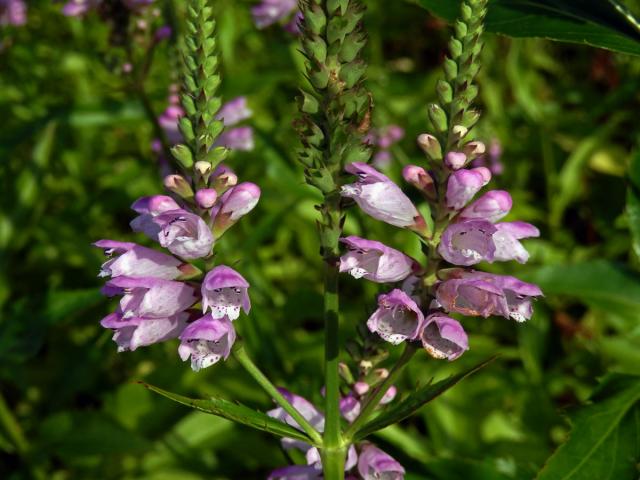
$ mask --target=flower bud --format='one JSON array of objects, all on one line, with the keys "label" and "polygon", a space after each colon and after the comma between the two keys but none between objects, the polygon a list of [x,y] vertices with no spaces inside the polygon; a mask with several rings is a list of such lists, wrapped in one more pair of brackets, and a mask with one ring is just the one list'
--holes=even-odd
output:
[{"label": "flower bud", "polygon": [[195,197],[196,202],[201,208],[208,209],[212,207],[215,203],[217,199],[217,192],[213,189],[201,189],[196,192]]},{"label": "flower bud", "polygon": [[467,157],[464,153],[452,151],[453,152],[448,152],[445,158],[445,164],[452,170],[457,170],[461,169],[465,165],[467,161]]},{"label": "flower bud", "polygon": [[473,141],[468,143],[464,146],[462,150],[469,159],[473,159],[480,155],[484,154],[486,150],[485,143],[478,141]]},{"label": "flower bud", "polygon": [[422,192],[428,199],[436,199],[436,193],[435,184],[432,176],[421,167],[413,165],[408,165],[403,168],[403,178],[409,183]]},{"label": "flower bud", "polygon": [[212,174],[213,178],[211,182],[213,188],[220,194],[224,192],[230,188],[236,185],[238,180],[237,175],[228,166],[221,164],[216,168]]},{"label": "flower bud", "polygon": [[219,238],[224,232],[238,221],[243,216],[250,212],[257,204],[260,197],[260,188],[255,184],[248,182],[244,182],[228,190],[221,198],[221,203],[212,214],[215,219],[213,230],[216,238]]},{"label": "flower bud", "polygon": [[203,178],[207,180],[210,174],[211,170],[211,165],[209,162],[203,161],[199,161],[195,163],[194,168],[197,173]]},{"label": "flower bud", "polygon": [[429,104],[428,115],[433,125],[438,132],[442,133],[447,131],[448,126],[448,122],[447,115],[441,107],[436,104]]},{"label": "flower bud", "polygon": [[419,135],[417,140],[418,144],[425,153],[433,160],[442,160],[442,150],[440,145],[437,139],[432,135],[426,134]]},{"label": "flower bud", "polygon": [[369,391],[370,387],[366,382],[361,381],[357,382],[353,385],[353,387],[354,391],[358,394],[356,395],[362,396],[366,394]]},{"label": "flower bud", "polygon": [[189,183],[185,178],[180,175],[174,174],[164,177],[164,185],[166,189],[176,194],[182,198],[191,198],[194,194],[192,189]]},{"label": "flower bud", "polygon": [[468,132],[468,128],[467,128],[462,125],[456,125],[452,128],[452,132],[455,138],[459,140],[463,139],[467,134]]}]

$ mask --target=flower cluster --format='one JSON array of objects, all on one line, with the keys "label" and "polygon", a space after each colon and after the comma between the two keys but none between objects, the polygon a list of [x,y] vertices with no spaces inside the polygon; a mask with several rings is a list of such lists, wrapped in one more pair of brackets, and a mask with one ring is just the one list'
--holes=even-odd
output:
[{"label": "flower cluster", "polygon": [[[368,442],[349,446],[345,463],[345,472],[350,480],[383,478],[393,480],[401,480],[404,476],[405,471],[400,463],[374,445]],[[307,464],[282,467],[270,473],[268,480],[306,480],[323,479],[320,453],[317,448],[297,440],[285,438],[281,442],[285,450],[296,449],[302,451],[305,455]],[[320,432],[324,430],[324,416],[314,405],[304,398],[284,390],[280,390],[286,399],[295,407],[312,426]],[[370,385],[360,380],[354,387],[354,392],[341,399],[340,408],[343,417],[349,422],[353,422],[359,412],[359,405],[358,396],[363,395],[369,390]],[[300,430],[298,423],[280,407],[267,412],[271,416]],[[383,403],[391,402],[395,395],[395,388],[391,387],[384,398]]]},{"label": "flower cluster", "polygon": [[279,22],[284,21],[283,29],[293,34],[299,34],[298,24],[302,16],[298,8],[298,0],[262,0],[260,4],[252,7],[251,12],[256,26],[260,29],[265,28]]},{"label": "flower cluster", "polygon": [[[411,201],[394,182],[371,166],[361,163],[352,163],[346,167],[346,171],[356,176],[356,182],[342,186],[342,196],[353,199],[365,213],[388,224],[415,231],[430,248],[428,263],[423,266],[403,253],[379,242],[351,236],[341,239],[348,251],[340,258],[340,271],[378,283],[397,283],[396,288],[379,296],[377,308],[367,321],[368,328],[386,341],[396,345],[405,341],[419,341],[431,356],[454,361],[468,349],[468,338],[461,324],[447,314],[456,313],[468,316],[484,316],[496,315],[522,322],[532,316],[532,300],[543,294],[538,287],[509,276],[492,274],[465,268],[484,262],[515,260],[524,264],[530,256],[519,240],[539,236],[539,230],[532,225],[521,221],[499,222],[512,208],[512,199],[508,192],[494,189],[474,198],[491,180],[491,171],[485,167],[465,168],[473,159],[484,152],[484,145],[479,142],[469,142],[459,151],[450,151],[432,172],[411,164],[403,169],[404,179],[418,189],[430,205],[433,218],[425,219]],[[419,137],[419,144],[427,151],[440,150],[440,145],[434,136],[424,134]]]},{"label": "flower cluster", "polygon": [[376,168],[385,168],[390,165],[392,158],[390,148],[404,137],[405,133],[404,129],[397,125],[392,124],[378,129],[372,129],[364,138],[364,142],[375,148],[372,163]]},{"label": "flower cluster", "polygon": [[[255,207],[260,197],[260,187],[248,182],[237,184],[237,177],[228,167],[221,165],[213,171],[206,161],[195,167],[198,177],[194,184],[202,186],[193,193],[190,180],[180,175],[170,175],[165,178],[165,186],[176,195],[180,203],[170,196],[158,195],[140,198],[131,207],[139,215],[131,221],[131,229],[143,233],[166,251],[161,251],[126,242],[102,240],[95,243],[109,258],[102,266],[100,276],[110,277],[102,291],[107,296],[122,296],[115,311],[102,320],[101,326],[114,330],[113,338],[121,352],[179,337],[181,342],[178,351],[183,360],[191,359],[193,371],[205,368],[228,356],[236,337],[233,321],[239,317],[241,309],[247,314],[251,308],[248,293],[249,283],[236,271],[225,265],[212,265],[212,250],[227,229]],[[189,262],[204,259],[210,270],[205,274],[197,267]]]},{"label": "flower cluster", "polygon": [[24,0],[0,0],[0,26],[12,25],[19,26],[26,24],[27,20],[27,8]]},{"label": "flower cluster", "polygon": [[[251,117],[253,113],[248,106],[246,97],[239,96],[223,104],[216,116],[216,120],[221,120],[227,128],[219,136],[214,146],[222,146],[232,150],[251,151],[254,147],[253,129],[249,126],[236,126],[241,122]],[[157,120],[165,133],[170,144],[174,145],[185,141],[178,127],[178,120],[186,114],[180,104],[180,99],[174,87],[169,97],[169,105]],[[161,143],[156,139],[152,145],[153,151],[161,152]]]}]

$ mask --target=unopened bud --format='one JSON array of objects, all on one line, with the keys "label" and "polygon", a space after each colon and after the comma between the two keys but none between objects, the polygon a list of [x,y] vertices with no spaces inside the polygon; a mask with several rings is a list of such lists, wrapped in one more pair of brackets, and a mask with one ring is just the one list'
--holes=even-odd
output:
[{"label": "unopened bud", "polygon": [[478,141],[473,141],[468,143],[463,147],[463,151],[469,159],[473,159],[480,155],[484,154],[486,150],[485,143]]},{"label": "unopened bud", "polygon": [[452,128],[452,132],[455,137],[460,140],[466,136],[468,132],[468,129],[462,125],[456,125]]},{"label": "unopened bud", "polygon": [[450,169],[454,170],[458,170],[463,167],[464,167],[467,162],[467,157],[464,153],[452,151],[447,154],[445,158],[445,163]]},{"label": "unopened bud", "polygon": [[353,385],[353,387],[354,391],[358,394],[356,395],[362,396],[366,394],[369,391],[370,387],[366,382],[361,381],[357,382]]},{"label": "unopened bud", "polygon": [[436,197],[435,183],[431,175],[421,167],[413,165],[408,165],[403,168],[403,179],[418,189],[430,199],[435,199]]},{"label": "unopened bud", "polygon": [[211,170],[211,165],[209,162],[203,161],[199,161],[195,163],[194,168],[197,173],[201,176],[206,177],[210,174]]},{"label": "unopened bud", "polygon": [[217,193],[214,189],[210,189],[201,189],[197,191],[195,195],[195,199],[197,203],[201,208],[207,209],[212,208],[215,203],[218,197]]},{"label": "unopened bud", "polygon": [[448,127],[448,123],[447,116],[443,109],[437,104],[429,104],[428,114],[431,121],[436,130],[441,133],[446,132]]},{"label": "unopened bud", "polygon": [[426,133],[419,135],[417,140],[418,144],[421,148],[432,160],[436,161],[442,159],[442,150],[440,144],[435,136]]},{"label": "unopened bud", "polygon": [[164,177],[164,185],[166,189],[176,194],[182,198],[189,198],[193,197],[193,191],[189,183],[185,178],[180,175],[174,174]]},{"label": "unopened bud", "polygon": [[221,198],[221,203],[220,207],[216,207],[215,220],[213,228],[214,236],[219,239],[224,232],[239,220],[243,216],[250,212],[257,204],[259,200],[261,192],[258,186],[249,182],[244,182],[228,190]]},{"label": "unopened bud", "polygon": [[211,182],[212,187],[219,193],[217,194],[224,192],[237,184],[238,180],[237,176],[233,170],[223,164],[222,164],[217,167],[213,173],[213,178]]}]

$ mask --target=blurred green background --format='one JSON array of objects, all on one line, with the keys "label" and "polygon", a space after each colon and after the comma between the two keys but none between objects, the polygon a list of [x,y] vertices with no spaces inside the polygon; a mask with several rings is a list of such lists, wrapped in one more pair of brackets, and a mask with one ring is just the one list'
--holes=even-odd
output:
[{"label": "blurred green background", "polygon": [[[119,46],[112,27],[93,14],[81,20],[62,16],[59,2],[29,1],[28,22],[24,27],[0,27],[0,391],[0,478],[189,480],[265,478],[269,470],[288,463],[275,438],[171,403],[136,384],[139,379],[193,397],[220,395],[262,409],[271,408],[270,400],[232,360],[195,374],[179,360],[174,341],[120,354],[99,321],[114,306],[99,294],[102,252],[90,245],[101,237],[146,242],[129,231],[130,205],[137,197],[161,191],[160,165],[150,146],[154,133],[142,100],[145,96],[158,115],[167,105],[168,88],[179,79],[179,59],[173,38],[158,44],[143,88],[121,69],[128,58],[143,63],[145,56],[134,37]],[[451,365],[419,354],[402,381],[401,390],[460,371],[498,352],[498,360],[423,409],[416,417],[377,435],[373,440],[405,465],[408,479],[530,479],[570,431],[563,412],[585,401],[605,372],[640,373],[640,278],[638,268],[637,218],[626,213],[629,176],[640,184],[640,160],[634,158],[640,138],[640,62],[637,57],[579,45],[553,43],[540,39],[513,39],[487,34],[480,79],[482,119],[475,135],[485,141],[496,139],[502,144],[504,173],[495,178],[494,187],[508,189],[514,198],[513,218],[540,226],[542,237],[525,243],[532,254],[528,265],[492,265],[491,269],[540,283],[545,293],[531,321],[521,326],[503,319],[466,319],[472,349]],[[234,152],[230,164],[242,179],[258,183],[263,191],[261,202],[218,246],[226,264],[235,262],[251,284],[252,314],[236,323],[252,355],[276,383],[318,401],[322,384],[321,266],[315,227],[317,193],[305,185],[296,157],[295,100],[303,80],[296,38],[277,26],[259,31],[249,15],[253,1],[217,0],[216,7],[225,99],[248,96],[256,142],[253,152]],[[447,25],[414,3],[367,1],[368,83],[375,100],[374,126],[397,124],[406,130],[405,138],[393,147],[388,174],[397,180],[404,164],[425,162],[414,137],[427,130],[426,105],[432,101],[449,33]],[[351,338],[371,310],[379,286],[343,277],[343,338]],[[420,256],[419,246],[412,235],[352,212],[346,232],[384,241]],[[150,22],[180,25],[182,2],[157,1],[163,15]]]}]

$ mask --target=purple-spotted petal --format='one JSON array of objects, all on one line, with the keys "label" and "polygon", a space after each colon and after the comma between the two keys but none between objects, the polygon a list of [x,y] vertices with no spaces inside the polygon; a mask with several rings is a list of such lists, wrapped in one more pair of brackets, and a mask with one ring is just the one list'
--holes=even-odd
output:
[{"label": "purple-spotted petal", "polygon": [[467,266],[476,264],[483,261],[493,262],[496,248],[494,244],[493,237],[497,230],[493,224],[483,220],[470,220],[449,225],[443,233],[438,250],[441,256],[447,261],[455,265]]},{"label": "purple-spotted petal", "polygon": [[216,363],[221,359],[226,359],[229,355],[236,338],[236,332],[230,320],[226,317],[215,319],[210,315],[205,316],[188,325],[180,336],[181,343],[178,350],[180,357],[184,362],[191,357],[191,368],[195,371],[208,367]]},{"label": "purple-spotted petal", "polygon": [[128,351],[133,351],[140,347],[157,343],[178,337],[185,327],[188,314],[184,313],[179,313],[170,317],[158,318],[152,318],[134,317],[124,318],[121,310],[109,315],[102,320],[101,324],[104,328],[108,328],[114,330],[114,334],[113,339],[117,344],[119,352]]},{"label": "purple-spotted petal", "polygon": [[443,314],[435,313],[426,318],[424,327],[421,334],[421,338],[423,346],[432,357],[439,359],[445,359],[452,361],[461,356],[468,348],[468,337],[461,324],[457,321]]},{"label": "purple-spotted petal", "polygon": [[205,257],[209,255],[214,242],[213,235],[207,225],[201,217],[185,210],[179,209],[164,212],[154,217],[151,222],[158,227],[157,239],[161,246],[165,247],[174,254],[186,259],[192,259]]},{"label": "purple-spotted petal", "polygon": [[248,294],[249,283],[237,272],[228,266],[220,265],[212,269],[205,277],[202,286],[202,301],[203,313],[210,309],[213,318],[221,318],[227,315],[232,321],[239,317],[241,307],[247,315],[251,309],[250,300]]},{"label": "purple-spotted petal", "polygon": [[385,340],[396,345],[408,339],[411,340],[417,338],[424,320],[424,316],[414,300],[401,290],[395,289],[387,294],[381,294],[378,298],[378,308],[367,321],[367,325],[370,331],[377,333]]}]

